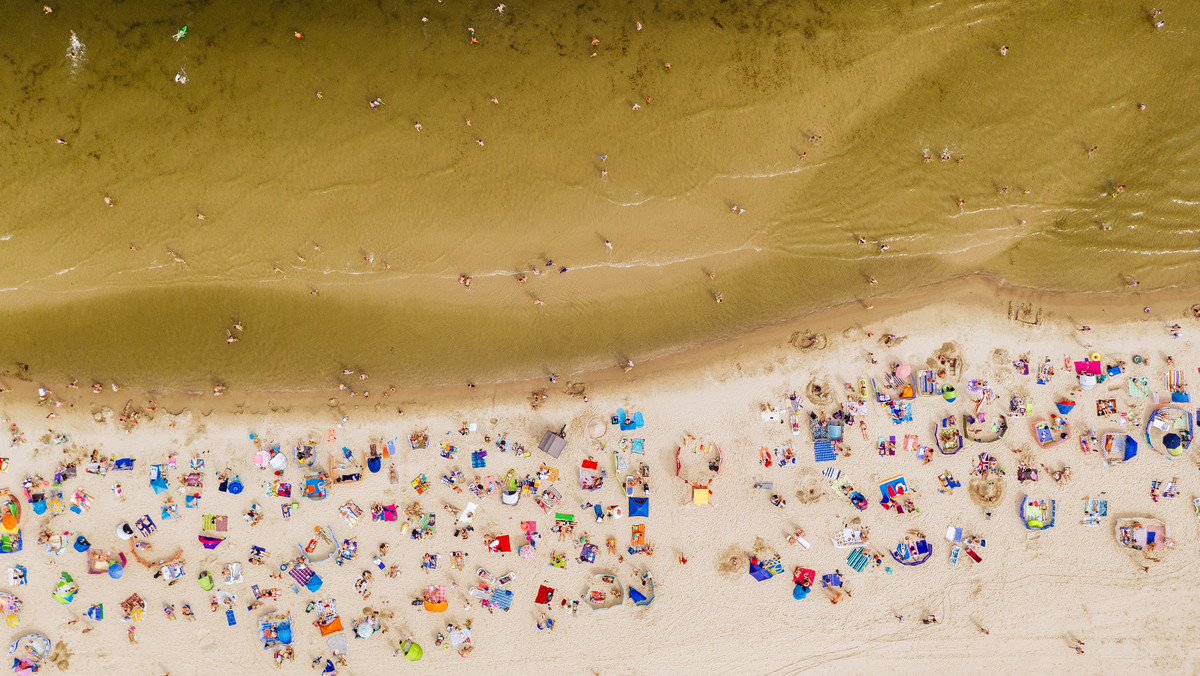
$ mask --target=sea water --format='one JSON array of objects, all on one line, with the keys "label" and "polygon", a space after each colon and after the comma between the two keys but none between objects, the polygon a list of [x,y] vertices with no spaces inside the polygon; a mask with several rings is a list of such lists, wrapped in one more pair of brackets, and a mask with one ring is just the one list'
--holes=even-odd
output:
[{"label": "sea water", "polygon": [[0,167],[0,354],[4,372],[36,378],[108,378],[150,386],[313,387],[331,384],[348,367],[399,383],[482,381],[621,364],[712,341],[818,309],[979,271],[1035,287],[1072,290],[1149,289],[1197,283],[1200,77],[1200,7],[1185,2],[1156,14],[1127,3],[892,2],[509,2],[500,13],[493,2],[359,2],[252,5],[226,0],[203,4],[145,2],[8,9],[0,55],[7,160]]}]

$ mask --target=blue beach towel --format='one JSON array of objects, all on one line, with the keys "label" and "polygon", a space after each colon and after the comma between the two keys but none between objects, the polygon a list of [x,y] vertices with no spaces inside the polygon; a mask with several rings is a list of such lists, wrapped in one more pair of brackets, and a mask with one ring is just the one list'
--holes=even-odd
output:
[{"label": "blue beach towel", "polygon": [[827,462],[836,460],[837,456],[831,441],[827,440],[818,440],[814,442],[815,458],[817,462]]}]

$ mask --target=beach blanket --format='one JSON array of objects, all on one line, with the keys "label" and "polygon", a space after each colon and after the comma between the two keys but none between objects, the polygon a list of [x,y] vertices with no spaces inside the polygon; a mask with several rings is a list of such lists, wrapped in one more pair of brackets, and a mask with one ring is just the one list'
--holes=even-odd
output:
[{"label": "beach blanket", "polygon": [[496,589],[492,594],[490,601],[494,607],[507,611],[511,608],[513,596],[513,592],[503,589]]},{"label": "beach blanket", "polygon": [[827,462],[836,460],[837,454],[833,446],[832,442],[826,439],[822,439],[814,442],[815,462]]},{"label": "beach blanket", "polygon": [[862,572],[870,560],[870,556],[865,555],[864,548],[860,547],[851,551],[847,558],[847,563],[857,572]]},{"label": "beach blanket", "polygon": [[1128,395],[1135,397],[1149,397],[1150,391],[1147,377],[1139,376],[1130,376],[1127,385]]}]

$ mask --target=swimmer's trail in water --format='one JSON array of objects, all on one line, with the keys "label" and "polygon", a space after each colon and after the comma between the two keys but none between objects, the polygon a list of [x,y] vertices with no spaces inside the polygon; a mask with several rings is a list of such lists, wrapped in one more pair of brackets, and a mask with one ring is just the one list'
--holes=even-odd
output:
[{"label": "swimmer's trail in water", "polygon": [[[767,2],[627,4],[577,8],[541,1],[504,9],[439,2],[426,7],[301,3],[257,8],[223,0],[203,5],[140,2],[11,11],[0,84],[15,97],[0,118],[11,129],[0,255],[0,346],[36,373],[137,379],[167,387],[211,383],[307,388],[348,364],[428,382],[478,381],[618,364],[737,334],[813,310],[980,272],[1034,287],[1071,290],[1157,289],[1200,282],[1197,245],[1200,56],[1189,37],[1200,30],[1200,5],[1170,7],[1157,16],[1112,0],[1081,7],[939,4],[896,11],[853,0],[825,9]],[[234,344],[224,341],[234,315],[253,327]]]}]

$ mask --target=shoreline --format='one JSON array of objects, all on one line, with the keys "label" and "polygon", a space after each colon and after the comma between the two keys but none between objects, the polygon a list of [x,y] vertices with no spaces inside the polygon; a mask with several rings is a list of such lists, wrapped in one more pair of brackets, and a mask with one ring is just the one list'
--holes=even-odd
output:
[{"label": "shoreline", "polygon": [[[177,390],[121,384],[121,393],[113,394],[105,381],[102,394],[79,398],[111,405],[135,394],[173,408],[197,406],[208,399],[212,410],[228,407],[231,400],[238,400],[237,406],[267,408],[282,399],[289,410],[297,406],[306,411],[331,407],[334,399],[359,409],[369,400],[375,409],[411,406],[416,402],[442,403],[476,398],[506,401],[529,397],[532,392],[557,393],[580,399],[595,390],[614,390],[634,382],[653,382],[683,375],[690,370],[714,371],[720,365],[728,368],[740,361],[765,362],[789,352],[804,353],[812,350],[798,346],[809,336],[819,336],[824,344],[865,334],[869,325],[883,332],[887,323],[902,316],[947,305],[971,312],[983,304],[989,313],[1006,314],[1022,302],[1037,307],[1039,325],[1060,325],[1069,317],[1078,325],[1110,325],[1115,323],[1157,321],[1182,322],[1191,318],[1190,309],[1200,298],[1200,285],[1146,291],[1076,292],[1039,289],[1010,284],[986,274],[976,273],[892,294],[886,294],[816,310],[792,318],[754,328],[732,337],[664,351],[635,361],[635,369],[625,374],[619,366],[559,373],[557,384],[542,376],[476,382],[472,389],[459,382],[395,386],[383,376],[373,376],[371,382],[359,382],[354,375],[331,378],[328,388],[227,390],[221,398],[199,389]],[[34,392],[41,386],[63,397],[69,393],[65,382],[23,374],[11,367],[0,374],[0,385]],[[350,400],[336,387],[339,381],[356,390],[396,388],[385,398],[378,389],[371,399]],[[78,393],[84,393],[91,384],[80,381]],[[1148,305],[1153,310],[1149,316],[1142,311]]]}]

